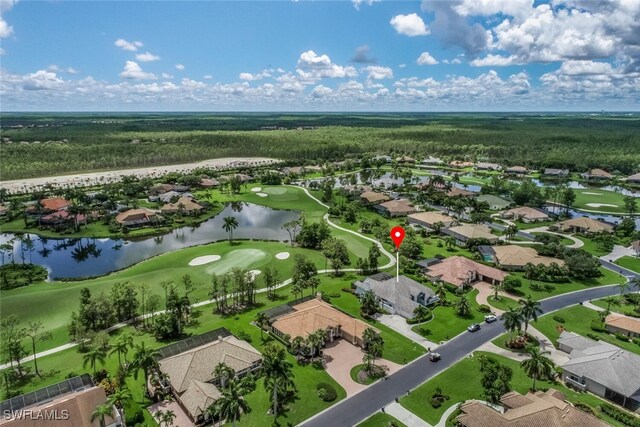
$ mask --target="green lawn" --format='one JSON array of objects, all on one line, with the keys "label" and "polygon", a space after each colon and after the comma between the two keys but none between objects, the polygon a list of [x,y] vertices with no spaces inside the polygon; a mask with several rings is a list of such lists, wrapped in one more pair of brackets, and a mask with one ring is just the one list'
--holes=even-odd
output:
[{"label": "green lawn", "polygon": [[[423,336],[428,340],[436,343],[450,339],[465,331],[470,324],[483,322],[485,314],[478,311],[478,305],[476,301],[477,289],[466,294],[472,308],[470,317],[461,317],[456,314],[454,307],[438,306],[433,309],[433,318],[429,322],[414,326],[411,330]],[[450,301],[455,301],[458,297],[452,293],[448,293],[447,298]]]},{"label": "green lawn", "polygon": [[356,426],[359,427],[388,427],[391,425],[398,427],[406,427],[405,425],[392,416],[382,412],[378,412],[361,423]]},{"label": "green lawn", "polygon": [[640,258],[633,257],[629,256],[625,256],[615,261],[616,264],[628,269],[632,270],[636,272],[640,273]]},{"label": "green lawn", "polygon": [[[566,246],[574,244],[573,240],[569,239],[565,237],[557,236],[560,237],[561,237],[560,243]],[[529,234],[538,235],[549,235],[549,233],[539,232],[532,232]]]},{"label": "green lawn", "polygon": [[[496,360],[501,364],[509,366],[513,371],[512,388],[521,393],[526,393],[532,384],[532,380],[525,375],[517,362],[504,357],[488,353],[475,352],[472,357],[467,357],[429,381],[415,389],[411,391],[410,395],[400,398],[400,404],[432,425],[436,425],[446,410],[451,406],[469,399],[482,399],[483,390],[480,383],[482,375],[479,369],[479,363],[476,359],[478,355],[483,354]],[[567,388],[563,384],[544,381],[537,381],[537,387],[552,387],[566,394],[568,400],[572,402],[580,401],[586,403],[595,408],[603,401],[593,395],[585,393],[578,393]],[[443,393],[451,398],[438,408],[433,408],[429,403],[434,391],[439,387]],[[602,414],[598,414],[606,422],[612,425],[623,427],[620,423]]]},{"label": "green lawn", "polygon": [[494,301],[493,296],[488,297],[487,302],[493,307],[503,311],[508,311],[510,307],[516,308],[520,305],[517,300],[507,297],[499,295],[499,299]]},{"label": "green lawn", "polygon": [[[599,339],[628,350],[640,354],[640,346],[632,342],[626,342],[618,340],[615,336],[607,333],[596,332],[591,329],[591,321],[599,318],[597,312],[588,308],[578,305],[554,312],[552,316],[544,316],[537,321],[531,324],[555,344],[561,333],[561,327],[568,331],[576,333],[585,336],[589,333],[596,335]],[[561,323],[552,318],[558,316],[564,319],[566,323]]]},{"label": "green lawn", "polygon": [[593,304],[600,307],[605,309],[609,309],[610,311],[624,314],[631,315],[635,314],[633,311],[635,307],[624,300],[623,301],[621,306],[620,302],[620,298],[617,296],[613,296],[611,297],[597,300],[593,300],[592,303]]},{"label": "green lawn", "polygon": [[[588,188],[586,189],[575,189],[574,191],[576,198],[574,205],[575,208],[593,211],[608,212],[625,213],[624,202],[624,195],[611,191],[594,188]],[[594,204],[598,204],[615,205],[613,206],[589,206],[588,203]]]}]

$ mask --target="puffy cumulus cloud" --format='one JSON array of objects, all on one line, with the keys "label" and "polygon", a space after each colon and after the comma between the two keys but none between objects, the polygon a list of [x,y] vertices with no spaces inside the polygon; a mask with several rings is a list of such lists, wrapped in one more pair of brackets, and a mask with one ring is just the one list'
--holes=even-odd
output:
[{"label": "puffy cumulus cloud", "polygon": [[177,70],[181,71],[185,70],[185,66],[182,64],[176,64],[175,67]]},{"label": "puffy cumulus cloud", "polygon": [[432,56],[427,52],[426,51],[421,53],[421,54],[417,60],[417,64],[420,65],[433,65],[438,64],[438,61]]},{"label": "puffy cumulus cloud", "polygon": [[54,90],[62,86],[64,82],[61,78],[59,78],[55,72],[53,72],[42,70],[40,70],[34,73],[27,74],[22,81],[22,88],[29,91],[38,90]]},{"label": "puffy cumulus cloud", "polygon": [[393,71],[391,68],[382,66],[368,66],[363,69],[367,74],[367,78],[371,80],[389,79],[393,78]]},{"label": "puffy cumulus cloud", "polygon": [[[0,0],[0,38],[6,38],[13,34],[13,27],[6,22],[3,16],[4,12],[10,10],[17,2],[17,0]],[[5,54],[5,50],[0,48],[0,54]]]},{"label": "puffy cumulus cloud", "polygon": [[391,24],[398,34],[404,35],[412,37],[417,36],[428,35],[430,32],[422,18],[415,13],[410,13],[412,14],[394,16],[390,21]]},{"label": "puffy cumulus cloud", "polygon": [[137,54],[136,57],[137,60],[143,62],[149,62],[156,61],[160,59],[160,57],[149,52],[144,52],[146,53]]},{"label": "puffy cumulus cloud", "polygon": [[352,2],[354,6],[358,11],[363,3],[370,6],[377,2],[379,2],[382,0],[352,0]]},{"label": "puffy cumulus cloud", "polygon": [[507,15],[519,18],[526,17],[529,13],[535,0],[464,0],[456,4],[452,7],[457,13],[463,16],[473,15],[488,16],[499,14]]},{"label": "puffy cumulus cloud", "polygon": [[329,56],[325,54],[321,55],[316,54],[312,49],[301,54],[297,64],[297,70],[298,76],[304,83],[313,83],[322,78],[335,78],[356,77],[358,74],[355,68],[351,66],[341,66],[332,62]]},{"label": "puffy cumulus cloud", "polygon": [[333,93],[333,90],[330,88],[322,85],[318,85],[313,89],[311,93],[312,97],[317,98],[322,98],[329,95]]},{"label": "puffy cumulus cloud", "polygon": [[164,79],[173,79],[174,77],[173,75],[166,73],[161,73],[161,78]]},{"label": "puffy cumulus cloud", "polygon": [[513,65],[518,63],[517,57],[514,55],[507,57],[500,55],[489,54],[482,58],[477,58],[471,61],[470,64],[475,67],[492,66],[504,66]]},{"label": "puffy cumulus cloud", "polygon": [[143,42],[137,41],[130,42],[124,39],[120,38],[115,41],[115,46],[127,51],[137,51],[138,49],[139,48],[143,46]]},{"label": "puffy cumulus cloud", "polygon": [[574,75],[586,75],[601,74],[610,75],[614,74],[614,70],[611,64],[606,62],[599,62],[588,60],[571,60],[563,62],[557,73],[559,74]]},{"label": "puffy cumulus cloud", "polygon": [[139,64],[133,61],[127,61],[124,66],[124,70],[119,74],[121,78],[127,79],[142,80],[156,79],[156,76],[152,73],[147,72],[143,71]]},{"label": "puffy cumulus cloud", "polygon": [[376,58],[370,57],[369,54],[370,49],[368,45],[365,44],[356,48],[356,51],[351,61],[352,62],[364,64],[373,64],[377,62]]},{"label": "puffy cumulus cloud", "polygon": [[448,64],[461,64],[462,62],[463,61],[459,58],[455,58],[450,60],[448,59],[446,59],[442,60],[443,63]]},{"label": "puffy cumulus cloud", "polygon": [[239,74],[239,79],[245,81],[254,81],[261,80],[268,77],[272,77],[271,73],[275,70],[270,69],[266,69],[262,71],[254,74],[246,72],[243,72]]}]

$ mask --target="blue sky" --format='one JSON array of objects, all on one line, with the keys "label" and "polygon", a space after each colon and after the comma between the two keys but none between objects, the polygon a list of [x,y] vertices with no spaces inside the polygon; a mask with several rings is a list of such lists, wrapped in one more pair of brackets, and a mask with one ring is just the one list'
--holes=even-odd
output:
[{"label": "blue sky", "polygon": [[3,111],[116,111],[121,110],[196,111],[455,111],[638,110],[640,95],[640,2],[611,1],[555,0],[551,3],[528,0],[382,1],[267,1],[241,2],[183,1],[130,2],[100,1],[28,1],[0,0],[0,25],[1,61],[0,92]]}]

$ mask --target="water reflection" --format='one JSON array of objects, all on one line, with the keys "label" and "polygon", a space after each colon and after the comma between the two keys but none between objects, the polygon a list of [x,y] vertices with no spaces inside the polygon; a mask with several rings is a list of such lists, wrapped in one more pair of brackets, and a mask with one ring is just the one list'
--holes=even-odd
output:
[{"label": "water reflection", "polygon": [[[240,225],[233,231],[234,239],[247,239],[288,240],[289,234],[281,228],[285,223],[300,218],[299,211],[276,210],[258,205],[236,202],[225,207],[221,213],[195,227],[182,227],[164,235],[130,240],[101,238],[80,238],[58,239],[42,238],[36,235],[29,235],[35,242],[33,253],[22,247],[20,242],[16,240],[13,245],[13,256],[16,263],[22,263],[22,252],[27,262],[30,256],[33,263],[42,265],[49,270],[51,278],[78,278],[103,275],[113,271],[128,267],[138,262],[160,254],[179,249],[226,239],[229,235],[222,229],[223,217],[234,216]],[[12,233],[0,234],[0,244],[6,243],[15,237]],[[11,262],[8,253],[5,257],[5,262]]]}]

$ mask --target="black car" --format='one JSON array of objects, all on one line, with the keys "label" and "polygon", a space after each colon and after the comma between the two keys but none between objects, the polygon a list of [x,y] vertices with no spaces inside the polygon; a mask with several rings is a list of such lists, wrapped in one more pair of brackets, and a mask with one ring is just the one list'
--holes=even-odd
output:
[{"label": "black car", "polygon": [[473,323],[466,329],[470,332],[475,332],[479,330],[480,330],[480,325],[476,323]]}]

